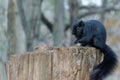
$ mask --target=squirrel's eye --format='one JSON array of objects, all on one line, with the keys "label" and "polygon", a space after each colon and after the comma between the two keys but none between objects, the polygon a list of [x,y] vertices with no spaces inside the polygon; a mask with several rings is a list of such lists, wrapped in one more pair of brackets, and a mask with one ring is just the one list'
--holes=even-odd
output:
[{"label": "squirrel's eye", "polygon": [[79,30],[81,28],[79,26],[75,29]]}]

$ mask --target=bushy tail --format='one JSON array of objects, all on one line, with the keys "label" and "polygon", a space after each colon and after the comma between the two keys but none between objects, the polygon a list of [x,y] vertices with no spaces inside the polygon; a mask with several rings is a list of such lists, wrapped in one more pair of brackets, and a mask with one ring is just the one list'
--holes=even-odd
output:
[{"label": "bushy tail", "polygon": [[117,57],[115,53],[113,51],[109,46],[105,45],[105,48],[100,50],[104,53],[104,58],[102,62],[94,68],[91,76],[91,80],[103,80],[103,78],[104,78],[112,72],[117,65],[118,61]]}]

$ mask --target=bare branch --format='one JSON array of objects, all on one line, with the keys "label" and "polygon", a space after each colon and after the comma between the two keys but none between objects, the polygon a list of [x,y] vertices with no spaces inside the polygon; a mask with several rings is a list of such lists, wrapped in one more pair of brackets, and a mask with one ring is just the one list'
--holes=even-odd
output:
[{"label": "bare branch", "polygon": [[53,24],[45,17],[43,13],[41,15],[41,19],[42,21],[47,27],[50,31],[51,33],[53,29],[52,30],[53,26]]},{"label": "bare branch", "polygon": [[[41,19],[42,21],[47,27],[50,31],[52,34],[53,24],[44,16],[43,12],[41,15]],[[66,31],[70,28],[70,24],[66,24],[65,27],[65,31]]]},{"label": "bare branch", "polygon": [[79,8],[80,10],[87,9],[85,10],[92,9],[97,9],[101,7],[96,6],[92,5],[94,6],[80,6]]},{"label": "bare branch", "polygon": [[110,8],[102,8],[94,9],[91,11],[89,11],[84,14],[78,17],[81,18],[91,15],[95,14],[99,14],[105,12],[105,13],[113,11],[119,11],[120,9],[120,8],[112,7],[108,7]]}]

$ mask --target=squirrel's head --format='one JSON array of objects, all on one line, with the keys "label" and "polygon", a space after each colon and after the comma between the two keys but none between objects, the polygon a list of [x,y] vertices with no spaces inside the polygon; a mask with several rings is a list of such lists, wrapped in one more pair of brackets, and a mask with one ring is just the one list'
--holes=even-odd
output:
[{"label": "squirrel's head", "polygon": [[77,38],[82,36],[83,32],[84,22],[82,20],[78,20],[74,22],[72,26],[72,33],[76,38],[77,36]]}]

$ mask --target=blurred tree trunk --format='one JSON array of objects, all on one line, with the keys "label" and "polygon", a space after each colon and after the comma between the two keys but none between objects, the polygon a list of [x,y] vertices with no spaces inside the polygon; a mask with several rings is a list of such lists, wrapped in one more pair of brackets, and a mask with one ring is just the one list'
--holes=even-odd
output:
[{"label": "blurred tree trunk", "polygon": [[[102,0],[102,7],[101,5],[102,9],[103,9],[107,7],[108,0]],[[105,13],[104,10],[101,14],[101,15],[100,19],[103,23],[105,19]]]},{"label": "blurred tree trunk", "polygon": [[39,43],[40,35],[40,31],[41,17],[41,6],[42,0],[32,0],[32,5],[31,6],[32,8],[30,14],[31,12],[30,16],[31,14],[31,17],[28,17],[26,12],[26,17],[30,18],[27,20],[30,22],[27,22],[31,25],[33,33],[33,46],[35,46]]},{"label": "blurred tree trunk", "polygon": [[7,38],[6,33],[7,35],[6,31],[7,33],[7,23],[8,19],[7,18],[8,4],[9,0],[0,0],[0,80],[8,80],[6,79],[5,66],[4,65],[7,60],[7,54],[8,56],[7,52],[8,46]]},{"label": "blurred tree trunk", "polygon": [[64,0],[55,0],[55,13],[54,22],[53,35],[54,42],[54,46],[63,46],[64,44],[64,27],[65,29],[64,22]]},{"label": "blurred tree trunk", "polygon": [[32,41],[33,35],[32,34],[32,30],[31,26],[27,23],[27,21],[25,13],[23,6],[23,0],[17,0],[17,4],[18,6],[19,12],[21,19],[22,24],[26,37],[26,43],[27,49],[29,52],[32,48]]},{"label": "blurred tree trunk", "polygon": [[8,26],[9,26],[7,31],[8,35],[7,34],[8,38],[8,46],[9,44],[8,51],[9,55],[14,54],[15,54],[16,50],[16,46],[17,44],[16,40],[15,27],[15,4],[14,0],[10,0],[9,2],[8,9]]},{"label": "blurred tree trunk", "polygon": [[33,46],[33,42],[34,38],[39,39],[40,24],[41,10],[41,4],[42,0],[26,0],[26,4],[24,0],[24,2],[23,4],[23,0],[17,0],[17,4],[18,6],[21,19],[22,25],[24,29],[26,35],[27,49],[29,51],[31,51]]},{"label": "blurred tree trunk", "polygon": [[23,30],[21,25],[20,24],[20,19],[19,14],[15,14],[19,12],[18,11],[17,6],[15,1],[17,0],[11,0],[9,1],[8,14],[8,27],[9,25],[8,30],[8,35],[7,33],[8,37],[8,42],[9,46],[8,51],[9,55],[18,53],[22,53],[26,51],[25,38]]},{"label": "blurred tree trunk", "polygon": [[76,20],[78,19],[78,0],[69,0],[70,10],[70,22],[71,24]]},{"label": "blurred tree trunk", "polygon": [[[78,0],[69,0],[70,12],[70,24],[71,26],[73,22],[78,19]],[[75,38],[71,35],[71,45],[75,44],[74,43]]]},{"label": "blurred tree trunk", "polygon": [[41,15],[41,6],[42,0],[35,0],[37,1],[33,0],[32,8],[33,6],[32,11],[32,16],[31,14],[32,18],[30,20],[32,24],[31,24],[33,28],[34,33],[33,33],[35,38],[38,38],[38,40],[40,36],[39,35],[40,31],[40,27]]}]

